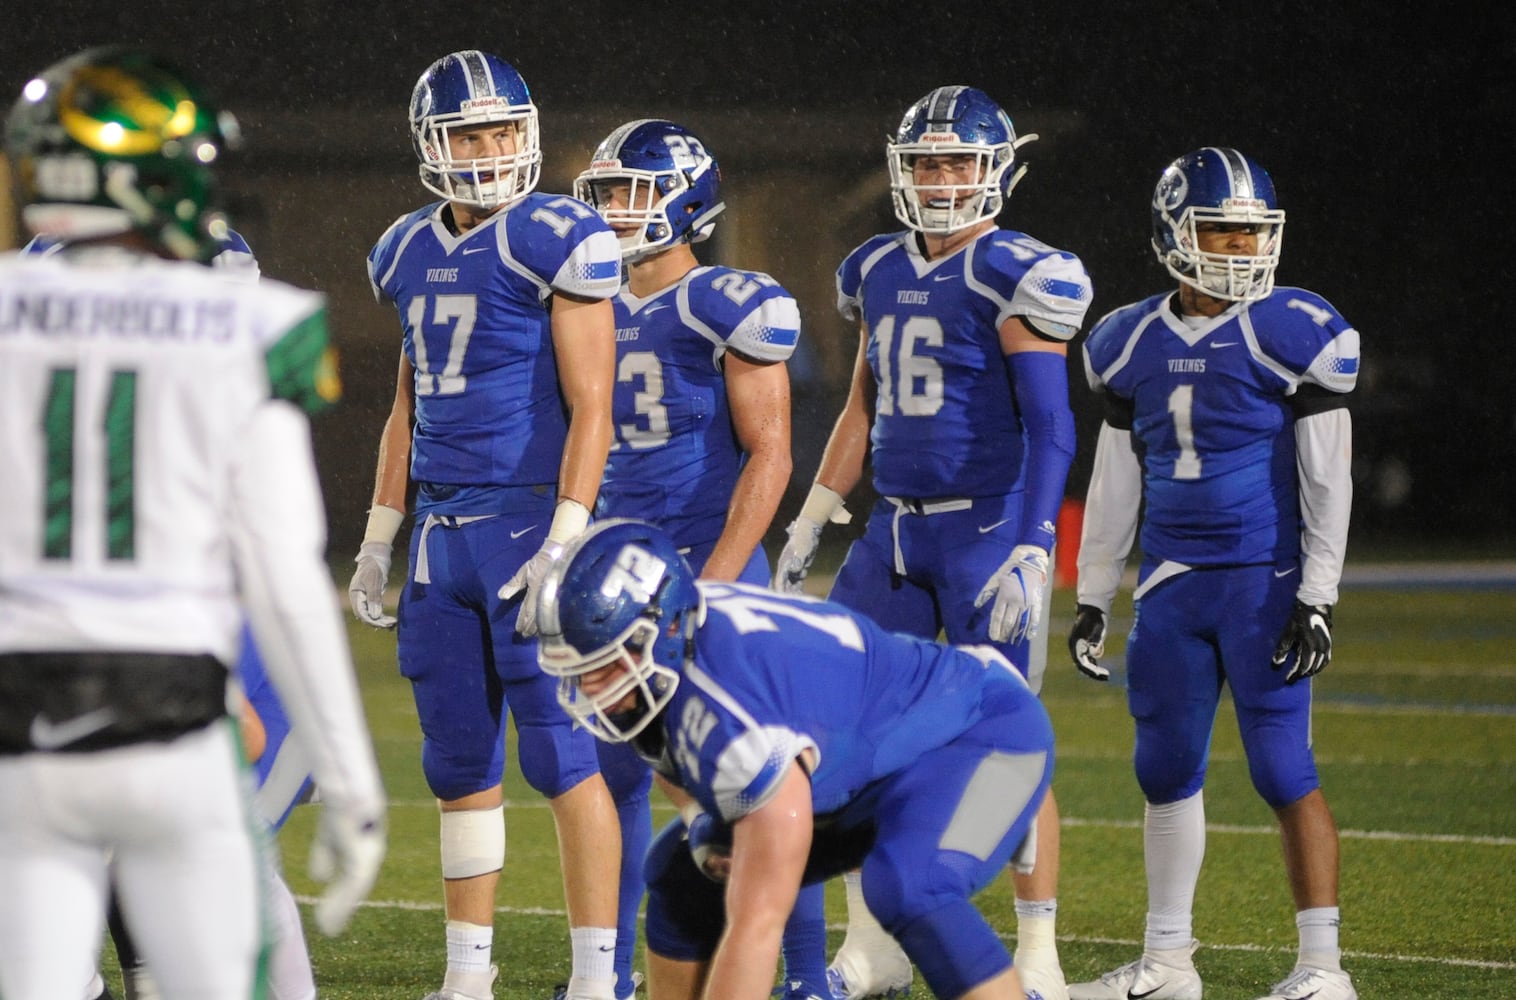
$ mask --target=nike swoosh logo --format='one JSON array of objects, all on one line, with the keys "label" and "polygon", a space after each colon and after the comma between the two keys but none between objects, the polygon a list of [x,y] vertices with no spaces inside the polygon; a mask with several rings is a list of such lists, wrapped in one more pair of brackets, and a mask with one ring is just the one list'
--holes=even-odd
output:
[{"label": "nike swoosh logo", "polygon": [[1214,349],[1235,346],[1239,342],[1212,342],[1209,346]]},{"label": "nike swoosh logo", "polygon": [[1283,578],[1294,573],[1296,568],[1292,567],[1287,569],[1274,571],[1274,578]]},{"label": "nike swoosh logo", "polygon": [[512,540],[518,539],[527,533],[533,531],[538,526],[534,525],[517,531],[510,532],[510,536]]},{"label": "nike swoosh logo", "polygon": [[478,246],[474,247],[466,248],[462,250],[462,255],[467,255],[480,252],[485,252],[491,249],[491,247],[485,246]]},{"label": "nike swoosh logo", "polygon": [[987,533],[1009,522],[1009,517],[993,523],[989,525],[979,527],[978,530],[981,534]]},{"label": "nike swoosh logo", "polygon": [[658,303],[648,307],[642,311],[641,316],[647,316],[661,309],[667,308],[667,304],[663,303]]},{"label": "nike swoosh logo", "polygon": [[38,750],[54,750],[73,744],[110,726],[116,719],[115,709],[108,707],[103,707],[61,723],[56,723],[40,714],[33,719],[29,733],[30,742]]},{"label": "nike swoosh logo", "polygon": [[933,280],[936,282],[946,281],[955,279],[958,275],[954,274],[942,274],[934,276]]},{"label": "nike swoosh logo", "polygon": [[1142,1000],[1152,995],[1165,988],[1168,984],[1165,982],[1151,989],[1142,992],[1128,991],[1127,996],[1130,1000]]}]

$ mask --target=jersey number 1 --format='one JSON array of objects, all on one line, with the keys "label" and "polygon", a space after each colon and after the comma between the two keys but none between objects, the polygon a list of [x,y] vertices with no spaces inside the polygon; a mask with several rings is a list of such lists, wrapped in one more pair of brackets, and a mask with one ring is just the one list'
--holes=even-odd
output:
[{"label": "jersey number 1", "polygon": [[[52,560],[67,560],[73,557],[73,510],[76,475],[74,445],[77,414],[77,368],[59,368],[52,370],[44,409],[42,430],[46,449],[45,467],[43,557]],[[111,560],[132,560],[135,555],[134,480],[134,453],[136,372],[131,370],[112,370],[102,424],[106,447],[106,557]]]}]

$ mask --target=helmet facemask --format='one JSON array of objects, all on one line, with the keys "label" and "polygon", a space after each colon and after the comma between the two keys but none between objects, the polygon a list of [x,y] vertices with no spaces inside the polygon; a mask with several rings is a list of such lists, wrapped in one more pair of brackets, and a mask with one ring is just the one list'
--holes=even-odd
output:
[{"label": "helmet facemask", "polygon": [[[545,672],[559,677],[557,699],[566,712],[598,738],[611,743],[629,742],[648,727],[673,697],[679,682],[679,672],[654,660],[659,630],[654,618],[638,618],[609,644],[581,654],[559,637],[545,637],[539,649],[539,663]],[[625,668],[611,684],[593,695],[586,694],[580,686],[583,676],[619,662]],[[617,708],[633,693],[637,700],[632,708]]]},{"label": "helmet facemask", "polygon": [[[1172,227],[1173,248],[1160,255],[1170,274],[1182,282],[1214,298],[1239,302],[1255,301],[1266,297],[1272,292],[1281,251],[1284,212],[1256,199],[1226,199],[1219,208],[1193,206],[1186,208]],[[1252,226],[1256,231],[1256,253],[1249,255],[1236,255],[1201,251],[1198,228],[1206,223]]]},{"label": "helmet facemask", "polygon": [[[511,107],[504,98],[494,97],[465,102],[460,113],[427,116],[415,130],[421,181],[426,188],[441,197],[489,211],[514,203],[534,190],[539,180],[542,157],[538,127],[538,114],[534,105]],[[513,125],[516,137],[516,152],[507,155],[469,159],[453,159],[449,142],[450,132]]]},{"label": "helmet facemask", "polygon": [[[691,189],[683,173],[623,169],[613,162],[609,164],[594,164],[575,181],[575,196],[592,206],[616,232],[623,262],[632,263],[674,244],[676,227],[667,212],[680,194]],[[705,234],[693,233],[689,242],[697,242],[707,237],[714,226],[710,225],[705,228]],[[620,187],[628,188],[624,197],[618,197]]]},{"label": "helmet facemask", "polygon": [[[1031,134],[1011,142],[988,145],[960,142],[955,134],[925,134],[918,143],[889,143],[887,151],[895,216],[912,230],[934,235],[948,235],[997,216],[1014,187],[1025,173],[1025,165],[1007,176],[1015,160],[1015,148],[1037,137]],[[913,167],[916,159],[921,156],[948,157],[964,155],[974,157],[973,181],[968,183],[927,185],[915,183]]]}]

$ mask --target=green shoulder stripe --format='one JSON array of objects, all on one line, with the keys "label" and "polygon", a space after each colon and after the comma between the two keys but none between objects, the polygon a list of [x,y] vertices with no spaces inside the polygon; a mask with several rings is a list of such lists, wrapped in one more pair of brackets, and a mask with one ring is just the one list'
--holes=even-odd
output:
[{"label": "green shoulder stripe", "polygon": [[265,355],[272,396],[295,403],[308,413],[317,413],[336,403],[341,395],[341,384],[337,370],[335,352],[328,341],[326,313],[324,308],[312,314],[271,345]]}]

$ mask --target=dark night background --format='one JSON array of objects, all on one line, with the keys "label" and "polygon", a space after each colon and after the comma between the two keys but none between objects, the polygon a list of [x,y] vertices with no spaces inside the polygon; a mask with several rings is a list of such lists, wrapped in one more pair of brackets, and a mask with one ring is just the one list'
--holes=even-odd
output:
[{"label": "dark night background", "polygon": [[[1172,283],[1148,250],[1150,192],[1162,167],[1198,145],[1236,145],[1270,169],[1288,216],[1279,281],[1323,293],[1363,334],[1364,367],[1357,396],[1353,556],[1375,552],[1511,556],[1516,407],[1509,385],[1512,211],[1508,175],[1516,148],[1516,14],[1441,4],[1171,3],[709,3],[505,2],[489,4],[76,3],[14,5],[0,38],[0,91],[9,100],[33,72],[83,46],[121,40],[171,53],[242,118],[248,139],[229,176],[233,205],[268,275],[328,291],[347,390],[345,407],[317,423],[318,445],[328,492],[334,559],[358,544],[379,432],[391,396],[399,330],[393,314],[369,299],[362,258],[390,219],[429,198],[416,182],[404,117],[413,82],[430,61],[452,49],[478,47],[503,56],[522,72],[542,113],[546,190],[564,190],[600,136],[628,117],[672,116],[699,132],[723,163],[729,207],[715,245],[724,262],[770,271],[801,299],[808,345],[797,365],[795,485],[777,520],[787,522],[812,474],[841,397],[855,335],[830,309],[831,274],[845,251],[874,232],[892,228],[882,143],[908,105],[938,84],[967,83],[986,89],[1037,142],[1023,149],[1031,170],[999,222],[1080,254],[1096,283],[1091,318]],[[1070,366],[1082,440],[1068,492],[1082,494],[1097,418],[1076,363]]]}]

